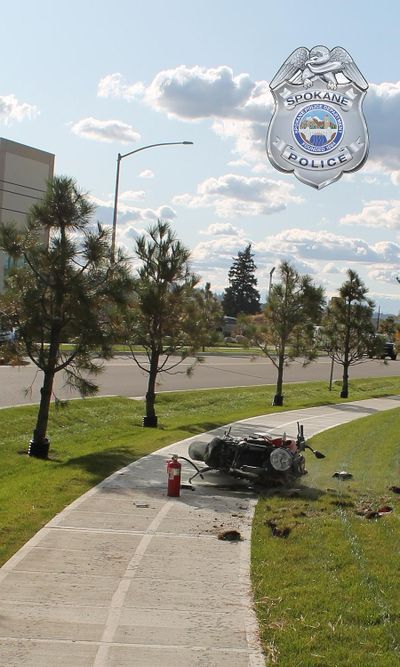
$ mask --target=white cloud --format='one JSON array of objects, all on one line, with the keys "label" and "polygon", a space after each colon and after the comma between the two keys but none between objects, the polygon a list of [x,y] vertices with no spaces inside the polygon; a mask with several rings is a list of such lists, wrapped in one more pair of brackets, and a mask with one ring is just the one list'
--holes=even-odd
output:
[{"label": "white cloud", "polygon": [[182,119],[193,120],[205,118],[226,117],[231,115],[233,110],[243,109],[252,98],[256,85],[246,73],[234,76],[232,69],[226,66],[208,69],[197,66],[190,68],[182,65],[176,68],[159,72],[145,91],[145,99],[148,104],[171,115]]},{"label": "white cloud", "polygon": [[364,175],[364,181],[369,185],[375,185],[379,183],[379,181],[377,177],[375,176],[371,176],[367,174]]},{"label": "white cloud", "polygon": [[379,170],[383,171],[391,176],[392,181],[396,184],[400,184],[400,138],[398,130],[398,119],[400,115],[400,81],[395,83],[387,82],[376,84],[371,84],[365,100],[365,111],[370,133],[370,161],[377,166]]},{"label": "white cloud", "polygon": [[200,234],[205,235],[213,235],[218,236],[222,235],[241,236],[243,235],[243,231],[237,227],[229,223],[213,223],[208,226],[205,230],[200,231]]},{"label": "white cloud", "polygon": [[[177,217],[176,211],[168,205],[162,205],[156,209],[148,208],[143,208],[129,205],[119,199],[118,206],[118,227],[134,222],[153,223],[159,219],[171,221]],[[96,216],[102,223],[111,224],[113,215],[113,209],[114,203],[112,199],[105,200],[91,196],[90,198],[97,208],[96,212]]]},{"label": "white cloud", "polygon": [[193,268],[203,276],[204,280],[209,280],[214,290],[222,290],[228,285],[228,272],[239,251],[243,251],[248,243],[252,243],[252,250],[257,268],[256,275],[258,282],[258,289],[264,293],[268,288],[271,270],[273,266],[277,267],[283,259],[288,259],[300,273],[314,275],[316,274],[317,268],[313,262],[305,261],[301,258],[289,253],[280,254],[265,248],[262,243],[253,242],[243,235],[233,234],[229,235],[219,235],[209,241],[203,241],[196,245],[192,252],[192,260]]},{"label": "white cloud", "polygon": [[124,225],[118,225],[116,232],[116,243],[118,247],[122,248],[129,258],[130,256],[132,268],[137,266],[138,262],[134,254],[135,240],[145,232],[145,228],[141,228],[133,223],[129,223]]},{"label": "white cloud", "polygon": [[261,159],[267,161],[265,147],[265,143],[268,123],[266,118],[263,122],[233,119],[228,118],[215,121],[212,126],[213,131],[223,139],[230,139],[234,141],[233,153],[239,155],[248,162],[259,162]]},{"label": "white cloud", "polygon": [[219,236],[212,240],[201,242],[193,248],[191,258],[195,267],[202,267],[202,271],[207,270],[210,268],[229,269],[235,256],[237,256],[238,252],[243,250],[249,241],[236,235],[230,236]]},{"label": "white cloud", "polygon": [[[343,275],[350,266],[371,279],[394,284],[393,293],[400,299],[398,285],[394,280],[396,275],[400,275],[400,245],[395,243],[381,242],[372,245],[361,239],[342,236],[325,231],[317,232],[294,228],[283,231],[278,234],[266,237],[263,241],[254,241],[243,234],[237,234],[234,227],[233,233],[228,233],[201,242],[194,247],[192,253],[192,261],[194,269],[201,274],[204,280],[210,280],[213,290],[222,290],[228,285],[228,272],[235,257],[248,243],[252,243],[252,249],[257,270],[258,288],[263,294],[268,288],[270,271],[273,266],[278,267],[283,260],[291,262],[300,273],[312,275],[316,283],[326,285],[328,296],[335,294],[338,286],[345,279]],[[274,279],[278,279],[275,272]]]},{"label": "white cloud", "polygon": [[302,203],[303,199],[293,194],[294,185],[288,182],[259,177],[247,177],[234,174],[227,174],[217,178],[211,177],[198,185],[196,195],[185,194],[174,197],[173,202],[191,208],[204,208],[211,207],[215,209],[215,213],[220,217],[267,215],[285,209],[288,203]]},{"label": "white cloud", "polygon": [[121,73],[114,73],[106,76],[99,81],[97,93],[98,97],[106,98],[110,97],[115,98],[121,98],[129,101],[133,99],[137,96],[143,94],[144,90],[144,85],[140,82],[132,84],[126,84]]},{"label": "white cloud", "polygon": [[360,225],[368,227],[372,227],[394,229],[400,229],[400,200],[373,200],[365,204],[361,212],[356,214],[348,214],[341,218],[340,223],[344,225]]},{"label": "white cloud", "polygon": [[123,213],[124,220],[131,221],[145,221],[154,222],[159,219],[166,220],[172,220],[176,218],[176,212],[171,207],[164,205],[154,209],[148,208],[130,207],[126,206],[125,210],[121,211],[119,206],[119,212]]},{"label": "white cloud", "polygon": [[400,244],[382,241],[375,244],[370,244],[363,239],[342,236],[326,231],[315,231],[293,228],[282,232],[274,236],[269,237],[264,241],[256,244],[257,249],[280,256],[296,256],[308,261],[313,260],[329,262],[345,262],[351,265],[361,263],[366,264],[380,262],[400,262]]},{"label": "white cloud", "polygon": [[238,159],[236,160],[232,160],[227,163],[229,167],[230,166],[235,168],[238,167],[249,167],[249,164],[246,160],[242,159]]},{"label": "white cloud", "polygon": [[400,246],[398,243],[385,241],[380,241],[382,242],[378,242],[372,246],[376,251],[379,257],[383,259],[387,262],[394,262],[398,264],[400,260]]},{"label": "white cloud", "polygon": [[400,81],[396,83],[384,82],[380,84],[371,84],[366,98],[365,107],[368,122],[373,128],[373,132],[371,132],[371,155],[372,159],[377,159],[387,163],[389,167],[400,169],[400,158],[399,153],[400,139],[398,133],[398,125],[397,120],[400,114]]},{"label": "white cloud", "polygon": [[118,141],[122,143],[131,143],[140,140],[140,135],[132,126],[117,120],[108,120],[104,121],[92,117],[88,117],[78,121],[71,126],[71,131],[75,134],[82,137],[103,142],[111,142]]},{"label": "white cloud", "polygon": [[265,156],[265,143],[266,125],[273,110],[273,99],[266,81],[253,81],[247,73],[234,74],[233,70],[226,65],[208,69],[200,66],[189,67],[182,65],[172,69],[160,71],[149,85],[139,82],[127,84],[119,73],[110,74],[100,81],[98,94],[103,97],[118,97],[127,101],[138,98],[151,107],[172,117],[191,122],[207,119],[213,120],[212,128],[220,137],[233,139],[236,145],[234,151],[253,161]]},{"label": "white cloud", "polygon": [[139,174],[140,179],[141,178],[150,179],[154,178],[154,173],[152,170],[148,169],[147,169],[143,171]]},{"label": "white cloud", "polygon": [[145,191],[142,190],[138,191],[126,190],[128,191],[121,192],[119,195],[119,201],[121,201],[125,202],[143,200],[145,197]]},{"label": "white cloud", "polygon": [[372,268],[368,272],[368,276],[374,280],[381,282],[387,283],[393,285],[397,285],[396,277],[400,276],[400,264],[396,267],[394,266],[390,267],[386,266],[378,265]]},{"label": "white cloud", "polygon": [[395,185],[400,185],[400,170],[391,170],[390,174],[392,183]]},{"label": "white cloud", "polygon": [[25,102],[21,102],[13,94],[0,96],[0,120],[6,127],[16,121],[20,122],[26,119],[30,120],[33,119],[39,115],[39,109],[34,105]]},{"label": "white cloud", "polygon": [[171,220],[176,218],[177,216],[176,211],[171,207],[167,205],[163,205],[157,209],[157,217],[166,220]]},{"label": "white cloud", "polygon": [[258,174],[273,173],[273,170],[270,164],[266,162],[265,163],[261,162],[257,162],[251,169],[252,173]]},{"label": "white cloud", "polygon": [[139,82],[127,84],[120,73],[110,74],[101,80],[98,87],[98,95],[102,97],[117,97],[129,100],[139,96],[150,106],[178,118],[191,121],[207,118],[237,118],[262,122],[265,118],[267,108],[272,109],[273,105],[272,96],[266,81],[253,81],[247,73],[234,75],[233,70],[226,65],[208,69],[200,66],[189,67],[182,65],[172,69],[160,71],[149,85]]},{"label": "white cloud", "polygon": [[321,272],[325,274],[333,274],[340,273],[341,271],[334,262],[328,262],[323,268],[322,266]]}]

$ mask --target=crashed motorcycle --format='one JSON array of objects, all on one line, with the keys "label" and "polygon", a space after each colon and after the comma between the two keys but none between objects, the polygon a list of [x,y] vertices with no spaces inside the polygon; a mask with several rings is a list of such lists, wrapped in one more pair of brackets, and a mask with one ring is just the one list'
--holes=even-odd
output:
[{"label": "crashed motorcycle", "polygon": [[[257,432],[246,437],[233,437],[230,429],[221,437],[215,437],[209,442],[193,442],[189,447],[190,463],[195,467],[197,472],[189,479],[190,484],[198,474],[203,477],[204,473],[215,470],[228,474],[233,477],[247,480],[255,484],[271,487],[276,486],[291,486],[300,478],[306,474],[304,452],[307,448],[319,459],[325,458],[325,455],[309,446],[305,441],[303,425],[298,424],[297,439],[288,439],[285,433],[280,437],[274,437],[266,433]],[[207,466],[199,469],[191,461],[201,461]]]}]

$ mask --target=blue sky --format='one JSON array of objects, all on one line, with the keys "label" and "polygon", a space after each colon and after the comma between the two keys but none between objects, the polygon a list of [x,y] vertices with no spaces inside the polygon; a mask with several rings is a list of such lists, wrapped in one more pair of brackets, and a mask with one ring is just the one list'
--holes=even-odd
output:
[{"label": "blue sky", "polygon": [[[281,3],[253,0],[245,3],[232,0],[171,1],[58,2],[18,0],[2,5],[0,100],[0,135],[56,154],[56,173],[73,176],[98,204],[97,218],[110,225],[117,155],[156,142],[191,140],[195,145],[154,148],[125,159],[121,165],[118,241],[131,253],[135,237],[159,216],[170,220],[180,239],[192,249],[192,267],[219,292],[224,288],[233,256],[252,241],[260,288],[264,296],[271,268],[284,259],[292,260],[301,272],[307,272],[332,295],[345,277],[344,272],[350,267],[358,271],[384,312],[400,311],[400,286],[394,278],[400,274],[400,70],[399,7],[396,3],[383,0],[378,4],[354,1],[314,16],[307,4],[287,0]],[[271,168],[265,153],[265,137],[273,106],[267,85],[285,59],[298,46],[312,47],[318,44],[346,47],[370,85],[364,106],[371,140],[370,156],[364,168],[319,191]]]}]

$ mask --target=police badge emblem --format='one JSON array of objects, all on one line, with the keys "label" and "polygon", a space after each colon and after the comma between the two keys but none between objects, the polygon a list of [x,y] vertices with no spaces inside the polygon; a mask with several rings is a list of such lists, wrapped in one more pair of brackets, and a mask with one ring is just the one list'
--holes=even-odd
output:
[{"label": "police badge emblem", "polygon": [[281,172],[293,172],[298,179],[307,184],[319,189],[339,179],[343,172],[357,171],[364,163],[368,153],[368,132],[362,108],[368,85],[349,53],[339,46],[331,50],[324,46],[315,46],[310,51],[304,47],[297,48],[282,65],[269,85],[275,101],[275,110],[269,125],[267,139],[267,154],[272,165]]}]

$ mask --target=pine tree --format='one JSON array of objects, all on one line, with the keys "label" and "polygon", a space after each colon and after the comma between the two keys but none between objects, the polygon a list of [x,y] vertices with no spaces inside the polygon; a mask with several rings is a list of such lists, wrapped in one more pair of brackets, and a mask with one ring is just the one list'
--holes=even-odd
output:
[{"label": "pine tree", "polygon": [[229,287],[225,289],[225,292],[222,303],[224,314],[229,316],[236,317],[239,313],[250,314],[254,314],[260,312],[260,296],[259,292],[256,288],[257,280],[255,276],[256,266],[253,259],[254,255],[251,251],[251,244],[248,244],[244,250],[238,252],[238,256],[234,261],[229,271]]},{"label": "pine tree", "polygon": [[[0,246],[15,262],[15,267],[8,278],[5,292],[1,299],[3,311],[11,323],[17,327],[24,351],[43,374],[43,382],[36,424],[28,451],[29,455],[41,458],[48,458],[49,442],[47,435],[49,412],[55,374],[63,371],[67,383],[86,397],[97,392],[97,385],[87,376],[99,373],[102,365],[92,359],[94,349],[104,357],[111,355],[112,319],[111,304],[119,299],[123,300],[130,282],[124,259],[119,255],[117,262],[110,266],[110,246],[106,231],[99,225],[92,230],[93,206],[86,195],[80,191],[72,178],[56,177],[49,181],[44,197],[31,208],[26,229],[20,231],[12,224],[2,226],[0,230]],[[70,342],[69,349],[64,348],[61,342]],[[49,242],[43,244],[43,231]]]},{"label": "pine tree", "polygon": [[350,366],[366,361],[366,355],[372,356],[375,352],[373,347],[379,344],[375,334],[373,319],[374,303],[367,297],[368,289],[355,271],[348,269],[347,273],[348,278],[339,289],[339,295],[331,299],[322,322],[321,334],[323,346],[330,358],[343,367],[341,398],[347,398],[349,391],[349,370]]},{"label": "pine tree", "polygon": [[[155,391],[158,375],[162,373],[174,373],[183,360],[190,356],[194,356],[202,345],[204,328],[204,310],[200,292],[196,288],[199,278],[190,271],[189,262],[190,252],[176,237],[168,223],[160,221],[136,240],[136,254],[141,263],[134,291],[131,307],[126,317],[125,328],[125,339],[130,349],[132,357],[140,369],[148,374],[148,382],[146,396],[146,414],[143,420],[143,426],[156,427],[158,421],[155,410],[156,393]],[[137,346],[143,346],[146,357],[137,354]],[[189,375],[193,368],[194,363],[185,370]]]}]

